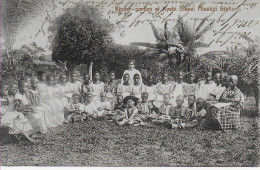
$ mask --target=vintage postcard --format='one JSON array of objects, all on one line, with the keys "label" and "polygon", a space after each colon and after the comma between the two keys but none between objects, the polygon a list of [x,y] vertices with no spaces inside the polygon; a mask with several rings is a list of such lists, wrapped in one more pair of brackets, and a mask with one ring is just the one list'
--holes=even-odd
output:
[{"label": "vintage postcard", "polygon": [[260,71],[260,1],[256,0],[1,0],[1,114],[0,118],[1,144],[1,166],[39,166],[116,167],[259,167],[259,153]]}]

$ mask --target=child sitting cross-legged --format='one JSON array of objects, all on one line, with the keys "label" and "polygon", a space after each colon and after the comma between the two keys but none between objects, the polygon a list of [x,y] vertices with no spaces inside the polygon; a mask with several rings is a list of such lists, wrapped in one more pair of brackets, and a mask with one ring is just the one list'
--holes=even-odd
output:
[{"label": "child sitting cross-legged", "polygon": [[80,95],[78,93],[74,93],[73,92],[71,101],[68,107],[66,107],[65,111],[68,115],[65,122],[66,123],[72,122],[73,123],[79,121],[84,121],[82,120],[86,119],[86,114],[84,112],[84,105],[80,103]]},{"label": "child sitting cross-legged", "polygon": [[187,108],[183,106],[184,100],[184,96],[180,95],[178,95],[176,99],[176,106],[171,110],[170,115],[171,120],[170,121],[171,125],[169,126],[166,127],[168,128],[182,128],[182,119],[185,118],[186,112]]},{"label": "child sitting cross-legged", "polygon": [[164,123],[170,120],[171,119],[170,114],[171,113],[172,113],[174,108],[173,107],[170,102],[171,98],[170,94],[169,93],[165,93],[163,96],[163,102],[159,109],[157,113],[157,117],[156,118],[152,120],[155,124],[159,124],[159,125]]},{"label": "child sitting cross-legged", "polygon": [[107,114],[112,110],[111,107],[111,102],[106,99],[108,99],[106,94],[105,92],[101,92],[100,95],[100,102],[96,102],[97,112],[96,111],[96,116],[97,118],[101,118]]},{"label": "child sitting cross-legged", "polygon": [[128,125],[126,124],[133,125],[140,125],[138,124],[142,121],[141,120],[138,116],[138,111],[137,106],[136,108],[138,102],[138,98],[137,98],[133,96],[128,96],[124,98],[123,102],[126,106],[126,108],[124,110],[124,118],[121,120],[115,120],[115,123],[119,125]]},{"label": "child sitting cross-legged", "polygon": [[114,110],[115,114],[111,117],[110,118],[117,121],[122,120],[125,118],[124,111],[126,106],[123,102],[123,96],[119,94],[119,95],[116,96],[116,102],[114,106]]},{"label": "child sitting cross-legged", "polygon": [[147,92],[143,92],[141,96],[142,101],[138,103],[137,109],[138,107],[140,118],[145,122],[142,122],[142,125],[146,125],[148,123],[144,123],[146,122],[150,120],[151,120],[157,116],[156,112],[159,110],[154,106],[152,102],[148,101],[149,96]]},{"label": "child sitting cross-legged", "polygon": [[198,126],[198,120],[196,116],[196,99],[195,95],[189,95],[188,98],[188,106],[184,115],[184,118],[182,120],[181,127],[184,128],[191,128],[196,126],[197,124]]},{"label": "child sitting cross-legged", "polygon": [[199,120],[203,120],[201,119],[205,118],[205,116],[207,112],[205,108],[206,106],[205,107],[206,104],[204,99],[202,98],[198,98],[196,102],[196,115]]},{"label": "child sitting cross-legged", "polygon": [[97,103],[93,101],[93,98],[97,97],[94,95],[93,97],[92,93],[89,92],[85,94],[84,110],[84,112],[86,112],[88,118],[94,119],[92,118],[97,118],[98,112],[98,108],[96,104]]},{"label": "child sitting cross-legged", "polygon": [[116,103],[114,107],[114,110],[117,111],[117,110],[120,111],[124,111],[125,106],[123,102],[123,96],[121,95],[117,95],[116,99]]}]

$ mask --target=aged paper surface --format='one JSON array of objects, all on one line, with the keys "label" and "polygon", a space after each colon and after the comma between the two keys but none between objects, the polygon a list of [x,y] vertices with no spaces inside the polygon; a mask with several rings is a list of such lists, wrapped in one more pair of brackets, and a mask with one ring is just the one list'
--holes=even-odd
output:
[{"label": "aged paper surface", "polygon": [[[2,135],[1,156],[1,165],[6,166],[122,166],[152,167],[156,166],[179,167],[246,167],[259,166],[259,105],[260,95],[259,91],[260,29],[260,5],[258,0],[84,0],[2,0],[1,5],[1,128]],[[120,94],[125,108],[120,113],[126,113],[126,118],[117,120],[117,98]],[[213,115],[216,124],[212,123],[208,115]],[[198,109],[201,100],[205,105],[203,109]],[[129,106],[128,100],[134,101],[133,107]],[[184,101],[179,109],[178,101]],[[210,122],[206,127],[202,120]],[[192,119],[187,118],[188,112],[192,115]],[[147,103],[142,99],[147,95]],[[74,99],[79,101],[75,107]],[[150,115],[142,117],[143,112]],[[190,108],[192,100],[195,105]],[[138,115],[134,118],[135,112],[134,107]],[[172,108],[167,110],[169,104]],[[183,107],[185,111],[179,111]]]}]

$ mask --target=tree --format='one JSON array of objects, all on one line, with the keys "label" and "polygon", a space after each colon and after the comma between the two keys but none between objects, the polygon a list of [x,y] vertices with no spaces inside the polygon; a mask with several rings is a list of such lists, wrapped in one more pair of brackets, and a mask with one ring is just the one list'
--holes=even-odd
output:
[{"label": "tree", "polygon": [[46,51],[42,48],[37,46],[37,45],[34,41],[33,43],[28,45],[24,45],[19,49],[15,49],[11,50],[8,54],[5,52],[2,53],[2,62],[1,60],[2,66],[2,74],[4,78],[14,78],[18,76],[23,76],[26,74],[24,73],[29,73],[33,75],[35,70],[36,65],[34,61],[45,57],[44,52]]},{"label": "tree", "polygon": [[248,47],[244,47],[233,49],[232,47],[227,49],[226,51],[214,51],[204,54],[198,58],[197,63],[196,72],[200,73],[207,69],[207,68],[211,71],[215,69],[221,72],[225,72],[229,74],[233,74],[238,76],[240,80],[238,86],[242,91],[245,94],[249,96],[253,95],[255,97],[256,105],[258,112],[260,111],[260,95],[259,91],[260,87],[259,77],[260,73],[259,61],[260,53],[260,49],[257,40],[254,40],[247,38],[248,42]]},{"label": "tree", "polygon": [[239,78],[243,81],[240,81],[239,86],[248,91],[253,93],[256,103],[256,107],[258,111],[259,114],[260,110],[260,80],[259,82],[260,68],[259,63],[260,53],[259,42],[256,41],[251,39],[247,38],[248,42],[248,47],[243,47],[239,49],[229,51],[229,57],[234,59],[231,64],[232,67],[230,69],[230,74],[234,74],[239,76]]},{"label": "tree", "polygon": [[188,72],[191,70],[191,62],[192,58],[195,54],[197,48],[202,48],[207,47],[210,45],[205,43],[201,42],[204,34],[212,28],[213,22],[203,27],[206,22],[207,17],[199,23],[197,27],[195,21],[193,27],[191,27],[187,20],[185,23],[180,15],[176,24],[173,28],[172,32],[168,30],[167,23],[165,21],[164,29],[161,34],[159,32],[151,22],[152,29],[157,42],[156,44],[147,43],[143,42],[135,42],[131,45],[144,46],[150,49],[148,56],[158,57],[158,59],[163,60],[169,63],[169,67],[176,70],[176,67],[182,66],[186,66]]},{"label": "tree", "polygon": [[101,11],[97,8],[93,6],[89,6],[84,4],[80,4],[72,8],[67,9],[63,14],[55,19],[49,29],[54,35],[51,42],[52,54],[52,60],[57,61],[67,62],[69,70],[76,65],[80,63],[88,63],[91,61],[95,62],[101,59],[105,51],[109,44],[113,43],[110,33],[113,31],[114,27],[109,21],[102,16]]},{"label": "tree", "polygon": [[2,26],[2,35],[4,39],[5,49],[8,56],[9,51],[12,50],[12,46],[19,31],[21,29],[25,26],[30,23],[31,20],[41,15],[45,12],[46,8],[52,6],[52,0],[46,0],[42,1],[36,0],[2,0],[1,2]]}]

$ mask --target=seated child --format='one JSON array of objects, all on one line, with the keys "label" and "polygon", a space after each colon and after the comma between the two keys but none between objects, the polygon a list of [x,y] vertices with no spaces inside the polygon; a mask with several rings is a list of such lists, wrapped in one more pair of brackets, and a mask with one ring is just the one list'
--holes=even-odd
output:
[{"label": "seated child", "polygon": [[196,126],[198,123],[198,121],[196,117],[196,104],[195,106],[196,99],[195,95],[189,95],[188,98],[188,106],[185,113],[184,118],[182,120],[181,126],[184,128],[190,128]]},{"label": "seated child", "polygon": [[115,120],[115,123],[119,125],[127,125],[125,124],[133,125],[131,124],[137,125],[141,122],[140,118],[138,116],[138,109],[136,107],[138,100],[139,99],[133,96],[128,96],[124,98],[123,102],[126,106],[125,110],[124,111],[124,116],[123,120]]},{"label": "seated child", "polygon": [[143,101],[139,102],[137,107],[139,111],[140,118],[144,121],[148,121],[146,120],[153,117],[156,117],[156,111],[158,111],[158,109],[151,103],[153,102],[148,101],[149,96],[147,92],[143,92],[141,96],[142,100]]},{"label": "seated child", "polygon": [[170,113],[171,122],[172,128],[182,128],[182,119],[184,119],[186,114],[187,108],[183,106],[184,100],[184,96],[180,95],[178,95],[176,99],[176,105],[172,110]]},{"label": "seated child", "polygon": [[[170,95],[170,98],[174,97],[170,94],[172,94],[174,90],[176,85],[175,84],[175,83],[169,81],[169,77],[168,72],[167,74],[166,72],[162,74],[161,78],[161,82],[158,82],[156,86],[156,96],[153,104],[158,108],[159,108],[163,101],[163,95],[166,93]],[[170,103],[175,103],[171,101],[170,101]],[[169,99],[172,100],[174,99]]]},{"label": "seated child", "polygon": [[97,110],[97,117],[103,117],[107,113],[112,110],[111,108],[111,104],[107,99],[106,93],[105,92],[101,92],[100,95],[100,102],[96,102]]},{"label": "seated child", "polygon": [[117,95],[116,98],[116,103],[114,107],[115,115],[110,119],[118,120],[116,121],[121,120],[125,117],[124,112],[125,108],[125,104],[123,102],[123,96],[121,95]]},{"label": "seated child", "polygon": [[84,121],[82,120],[86,119],[86,114],[82,112],[84,112],[84,105],[80,103],[79,104],[80,95],[77,93],[73,93],[71,102],[70,103],[68,107],[66,107],[65,111],[68,115],[65,122],[66,123],[72,122],[73,123],[79,121]]},{"label": "seated child", "polygon": [[22,112],[24,110],[20,109],[22,105],[20,100],[14,100],[11,108],[10,105],[10,104],[7,98],[8,96],[8,87],[7,83],[2,82],[1,95],[1,123],[2,127],[6,127],[10,128],[6,134],[2,131],[1,134],[1,140],[3,140],[2,138],[4,138],[4,135],[12,134],[21,134],[27,138],[30,142],[34,143],[34,141],[33,139],[29,137],[31,130],[33,130],[33,129],[30,122],[29,121]]},{"label": "seated child", "polygon": [[90,93],[86,93],[85,96],[84,111],[85,113],[86,111],[87,116],[89,116],[91,118],[95,118],[97,117],[97,113],[98,109],[95,102],[93,102],[93,97],[92,93],[88,92]]},{"label": "seated child", "polygon": [[207,112],[205,108],[205,100],[202,98],[198,98],[196,102],[196,116],[199,120],[203,120],[201,119],[205,118],[205,116]]},{"label": "seated child", "polygon": [[124,111],[125,108],[123,107],[125,107],[123,101],[123,96],[121,95],[117,95],[116,101],[117,99],[117,101],[114,107],[115,112],[116,111],[119,110],[120,111]]},{"label": "seated child", "polygon": [[152,121],[154,122],[158,124],[158,123],[160,124],[165,122],[170,119],[170,115],[173,111],[173,107],[170,102],[171,98],[170,94],[169,93],[165,93],[163,96],[163,102],[159,109],[157,114],[159,115]]}]

